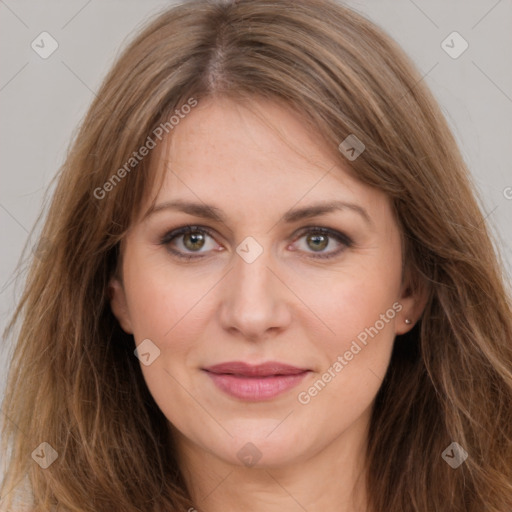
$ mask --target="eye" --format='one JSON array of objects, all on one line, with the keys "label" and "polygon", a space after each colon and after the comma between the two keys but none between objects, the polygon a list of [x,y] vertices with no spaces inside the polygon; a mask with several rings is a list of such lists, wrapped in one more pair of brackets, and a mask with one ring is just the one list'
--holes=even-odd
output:
[{"label": "eye", "polygon": [[[160,243],[167,247],[169,251],[178,257],[187,260],[202,258],[210,251],[220,251],[224,250],[216,243],[211,231],[207,227],[188,225],[173,230],[164,235]],[[353,242],[348,236],[341,232],[328,228],[315,226],[306,228],[295,238],[295,244],[299,242],[299,247],[291,250],[300,250],[315,258],[331,258],[337,256],[346,248],[352,246]]]},{"label": "eye", "polygon": [[209,229],[199,226],[185,226],[169,232],[161,239],[161,244],[167,246],[170,251],[177,256],[186,259],[198,258],[203,257],[206,252],[213,250],[219,250],[213,238]]},{"label": "eye", "polygon": [[296,241],[303,241],[299,246],[299,250],[309,253],[316,258],[330,258],[338,255],[346,248],[352,246],[353,242],[347,235],[338,231],[322,227],[309,227],[306,231],[302,231]]}]

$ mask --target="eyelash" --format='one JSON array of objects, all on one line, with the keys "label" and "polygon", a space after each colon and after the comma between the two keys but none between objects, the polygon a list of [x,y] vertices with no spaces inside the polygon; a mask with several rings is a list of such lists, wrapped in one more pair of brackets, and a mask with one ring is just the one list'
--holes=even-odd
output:
[{"label": "eyelash", "polygon": [[[319,234],[331,237],[344,246],[334,252],[325,254],[319,253],[312,253],[314,259],[329,259],[338,255],[347,248],[353,245],[352,239],[345,234],[341,232],[328,228],[316,226],[309,226],[302,229],[294,241],[299,240],[307,234]],[[189,233],[198,233],[205,234],[215,239],[212,230],[204,226],[192,225],[188,225],[173,230],[165,234],[161,239],[160,244],[166,246],[170,252],[179,258],[186,260],[199,259],[204,257],[204,255],[195,254],[185,254],[170,247],[171,242],[175,239]]]}]

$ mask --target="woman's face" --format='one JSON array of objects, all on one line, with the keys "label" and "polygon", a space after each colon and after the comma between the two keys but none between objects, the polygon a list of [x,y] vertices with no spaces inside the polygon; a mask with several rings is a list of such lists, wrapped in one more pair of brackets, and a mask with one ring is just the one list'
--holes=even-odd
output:
[{"label": "woman's face", "polygon": [[[111,281],[112,307],[124,330],[134,335],[144,376],[151,394],[169,421],[180,445],[230,463],[267,466],[297,463],[322,452],[339,438],[364,438],[372,403],[387,369],[395,335],[410,328],[403,320],[414,315],[414,298],[402,286],[400,233],[386,195],[355,180],[343,168],[349,164],[315,137],[301,119],[278,104],[254,100],[250,110],[225,98],[202,102],[172,130],[172,138],[158,148],[158,172],[165,174],[162,188],[154,191],[157,205],[148,212],[150,201],[123,243],[122,282]],[[267,123],[253,113],[254,109],[266,117]],[[268,121],[283,134],[281,139]]]}]

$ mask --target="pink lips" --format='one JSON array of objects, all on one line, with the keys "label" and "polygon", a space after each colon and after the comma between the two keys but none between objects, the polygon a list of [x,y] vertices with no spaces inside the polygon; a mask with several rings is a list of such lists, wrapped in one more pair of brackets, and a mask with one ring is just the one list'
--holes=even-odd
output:
[{"label": "pink lips", "polygon": [[219,389],[233,397],[247,401],[260,401],[272,398],[296,386],[310,370],[275,362],[268,362],[258,365],[250,365],[246,363],[234,361],[215,365],[203,369]]}]

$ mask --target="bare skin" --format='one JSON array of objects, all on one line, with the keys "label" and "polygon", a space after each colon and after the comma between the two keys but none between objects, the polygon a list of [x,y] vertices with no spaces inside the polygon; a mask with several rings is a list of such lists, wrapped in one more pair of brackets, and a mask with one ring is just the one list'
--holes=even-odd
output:
[{"label": "bare skin", "polygon": [[[223,219],[204,218],[195,212],[162,207],[135,222],[123,243],[122,280],[111,280],[111,306],[123,329],[134,336],[137,345],[148,338],[161,352],[149,366],[140,364],[150,392],[168,420],[177,444],[179,460],[197,509],[205,512],[248,511],[256,512],[293,511],[357,512],[367,510],[364,482],[367,434],[372,405],[388,366],[395,336],[411,329],[421,312],[424,299],[409,291],[408,282],[402,282],[400,232],[386,196],[351,177],[329,149],[308,130],[298,117],[278,104],[255,100],[250,109],[229,100],[220,98],[203,101],[172,131],[172,137],[158,148],[157,172],[165,173],[161,188],[153,190],[157,205],[179,200],[214,206]],[[218,388],[205,368],[228,361],[242,361],[254,365],[272,360],[308,370],[296,386],[271,398],[251,401],[234,397]],[[307,218],[285,219],[286,212],[333,201],[345,202],[341,208]],[[208,228],[209,233],[199,231],[163,239],[169,232],[186,225]],[[263,251],[250,263],[241,254],[255,255],[259,247]],[[317,231],[327,227],[342,237]],[[151,205],[150,198],[142,212],[147,213]],[[268,124],[277,127],[285,141]],[[253,113],[255,108],[268,122]]]}]

